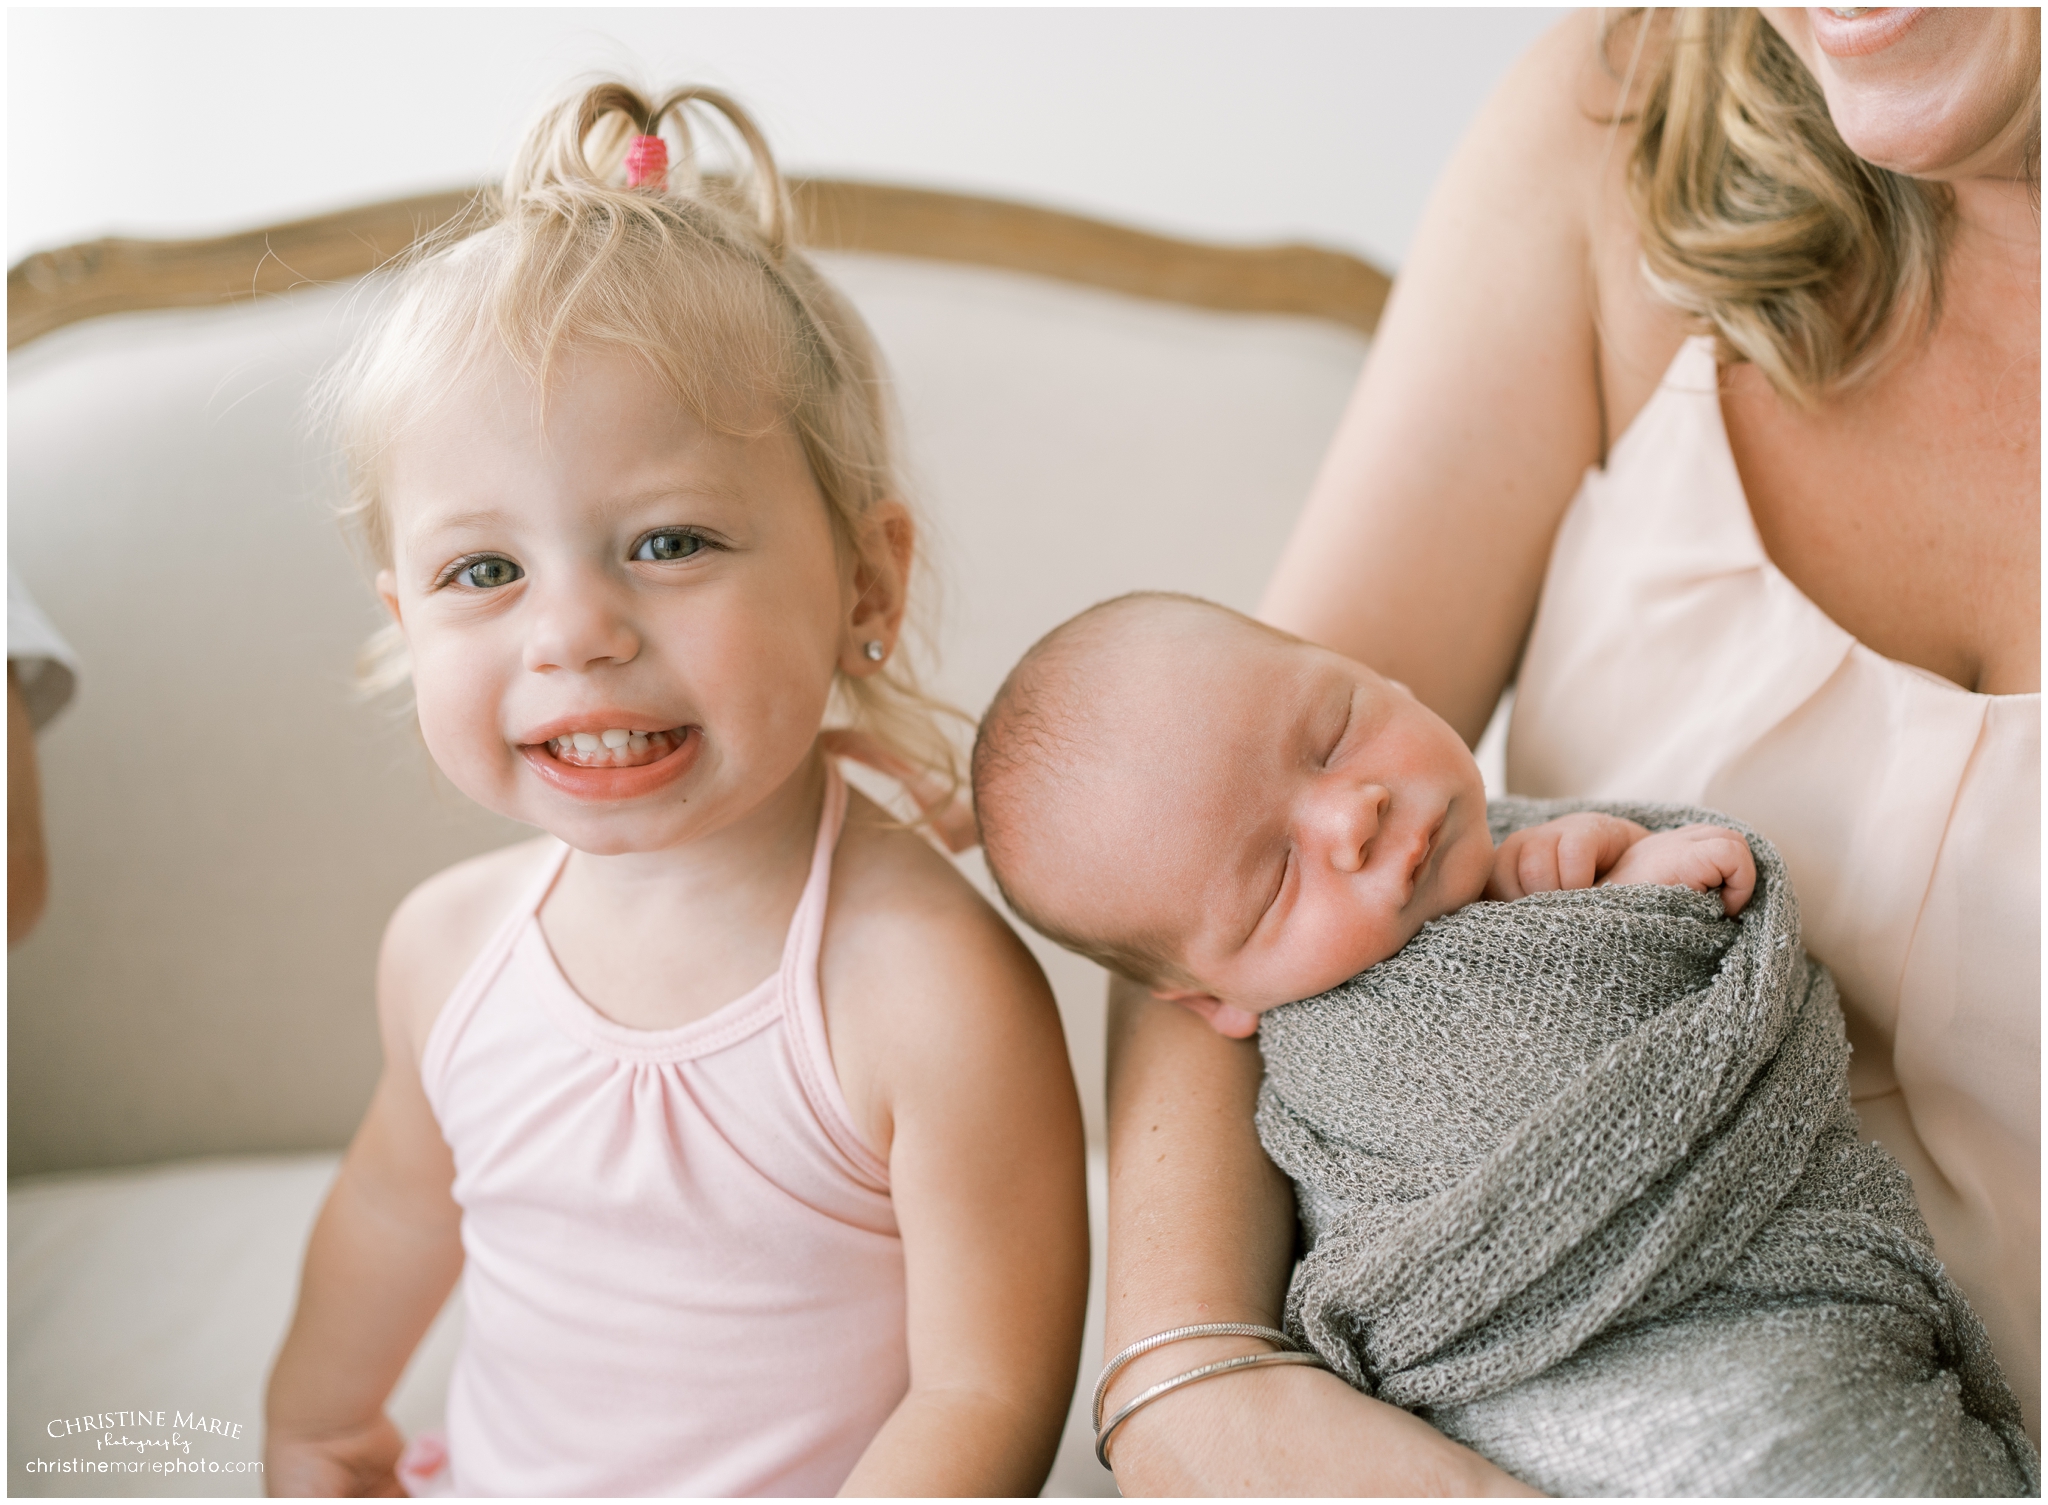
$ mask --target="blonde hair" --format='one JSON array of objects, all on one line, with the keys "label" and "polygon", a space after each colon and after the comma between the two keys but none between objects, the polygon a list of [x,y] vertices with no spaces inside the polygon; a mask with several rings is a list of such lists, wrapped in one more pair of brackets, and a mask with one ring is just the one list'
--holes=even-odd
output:
[{"label": "blonde hair", "polygon": [[[785,423],[801,444],[841,548],[857,559],[876,559],[887,546],[875,517],[880,502],[903,499],[893,462],[891,399],[876,347],[860,316],[793,245],[789,194],[757,124],[736,102],[712,88],[680,87],[657,100],[609,79],[578,88],[551,107],[528,134],[497,195],[481,194],[469,212],[424,241],[386,274],[391,303],[322,386],[321,407],[343,445],[351,480],[344,518],[377,568],[393,561],[381,460],[432,392],[497,352],[508,356],[544,391],[553,364],[565,351],[601,347],[637,353],[670,396],[699,420],[725,433],[760,433]],[[921,690],[909,651],[899,651],[872,677],[836,676],[832,717],[864,731],[916,768],[960,786],[959,753],[941,718],[969,719]],[[395,688],[410,679],[403,638],[394,623],[365,645],[360,677],[368,689]],[[681,149],[664,185],[627,187],[625,159],[633,137],[663,132]],[[740,170],[728,176],[704,172],[699,144],[722,136]]]},{"label": "blonde hair", "polygon": [[[1953,218],[1953,196],[1948,187],[1874,166],[1851,151],[1836,130],[1818,82],[1758,10],[1709,8],[1678,11],[1656,50],[1644,85],[1627,185],[1641,237],[1643,266],[1654,288],[1672,304],[1704,321],[1716,334],[1723,359],[1753,362],[1785,399],[1809,409],[1830,390],[1868,378],[1907,340],[1930,329],[1939,310],[1943,259]],[[2038,83],[2034,166],[2038,178]],[[1646,13],[1634,12],[1637,27],[1651,25]]]}]

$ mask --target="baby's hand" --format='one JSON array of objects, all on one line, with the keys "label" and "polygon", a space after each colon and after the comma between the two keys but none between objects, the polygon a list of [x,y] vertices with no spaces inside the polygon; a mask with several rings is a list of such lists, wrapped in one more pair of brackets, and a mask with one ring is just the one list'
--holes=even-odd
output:
[{"label": "baby's hand", "polygon": [[1649,837],[1646,828],[1618,817],[1582,811],[1512,833],[1498,846],[1485,898],[1504,901],[1517,899],[1531,893],[1592,888],[1633,848]]},{"label": "baby's hand", "polygon": [[1698,824],[1649,835],[1632,844],[1600,881],[1604,884],[1658,884],[1684,886],[1699,892],[1720,889],[1724,913],[1730,917],[1739,914],[1752,896],[1756,885],[1754,859],[1746,840],[1738,833],[1726,827]]}]

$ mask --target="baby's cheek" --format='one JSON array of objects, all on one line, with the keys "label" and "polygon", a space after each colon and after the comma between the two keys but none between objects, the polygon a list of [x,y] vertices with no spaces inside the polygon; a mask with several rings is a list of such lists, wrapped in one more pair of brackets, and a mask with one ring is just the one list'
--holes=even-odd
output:
[{"label": "baby's cheek", "polygon": [[1482,817],[1480,823],[1464,832],[1444,857],[1440,870],[1440,879],[1429,919],[1434,919],[1482,898],[1494,873],[1497,853]]},{"label": "baby's cheek", "polygon": [[1421,920],[1406,926],[1401,915],[1361,905],[1343,918],[1343,923],[1333,926],[1323,945],[1311,950],[1304,948],[1304,961],[1311,962],[1291,981],[1290,994],[1296,998],[1313,996],[1331,989],[1395,954],[1420,927]]}]

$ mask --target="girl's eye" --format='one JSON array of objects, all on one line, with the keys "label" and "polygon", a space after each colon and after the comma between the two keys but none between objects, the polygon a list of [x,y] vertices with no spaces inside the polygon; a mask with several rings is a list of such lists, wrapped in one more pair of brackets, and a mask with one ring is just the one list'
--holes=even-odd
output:
[{"label": "girl's eye", "polygon": [[524,570],[515,563],[501,557],[486,557],[471,561],[461,566],[451,578],[458,583],[479,589],[496,589],[510,584],[523,577]]},{"label": "girl's eye", "polygon": [[632,556],[633,560],[660,562],[681,560],[691,557],[705,547],[705,540],[697,534],[685,531],[664,531],[651,534],[642,540]]}]

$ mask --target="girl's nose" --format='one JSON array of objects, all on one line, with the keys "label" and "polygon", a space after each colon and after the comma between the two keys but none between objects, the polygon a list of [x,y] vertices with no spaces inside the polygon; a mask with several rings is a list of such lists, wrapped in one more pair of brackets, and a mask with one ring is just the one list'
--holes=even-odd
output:
[{"label": "girl's nose", "polygon": [[581,672],[605,663],[624,664],[637,655],[640,640],[626,609],[603,584],[591,581],[561,581],[551,590],[534,593],[523,657],[525,669],[535,672],[562,670]]},{"label": "girl's nose", "polygon": [[1391,799],[1390,791],[1377,783],[1330,780],[1315,792],[1312,820],[1315,838],[1324,849],[1327,861],[1339,871],[1349,873],[1363,870]]}]

